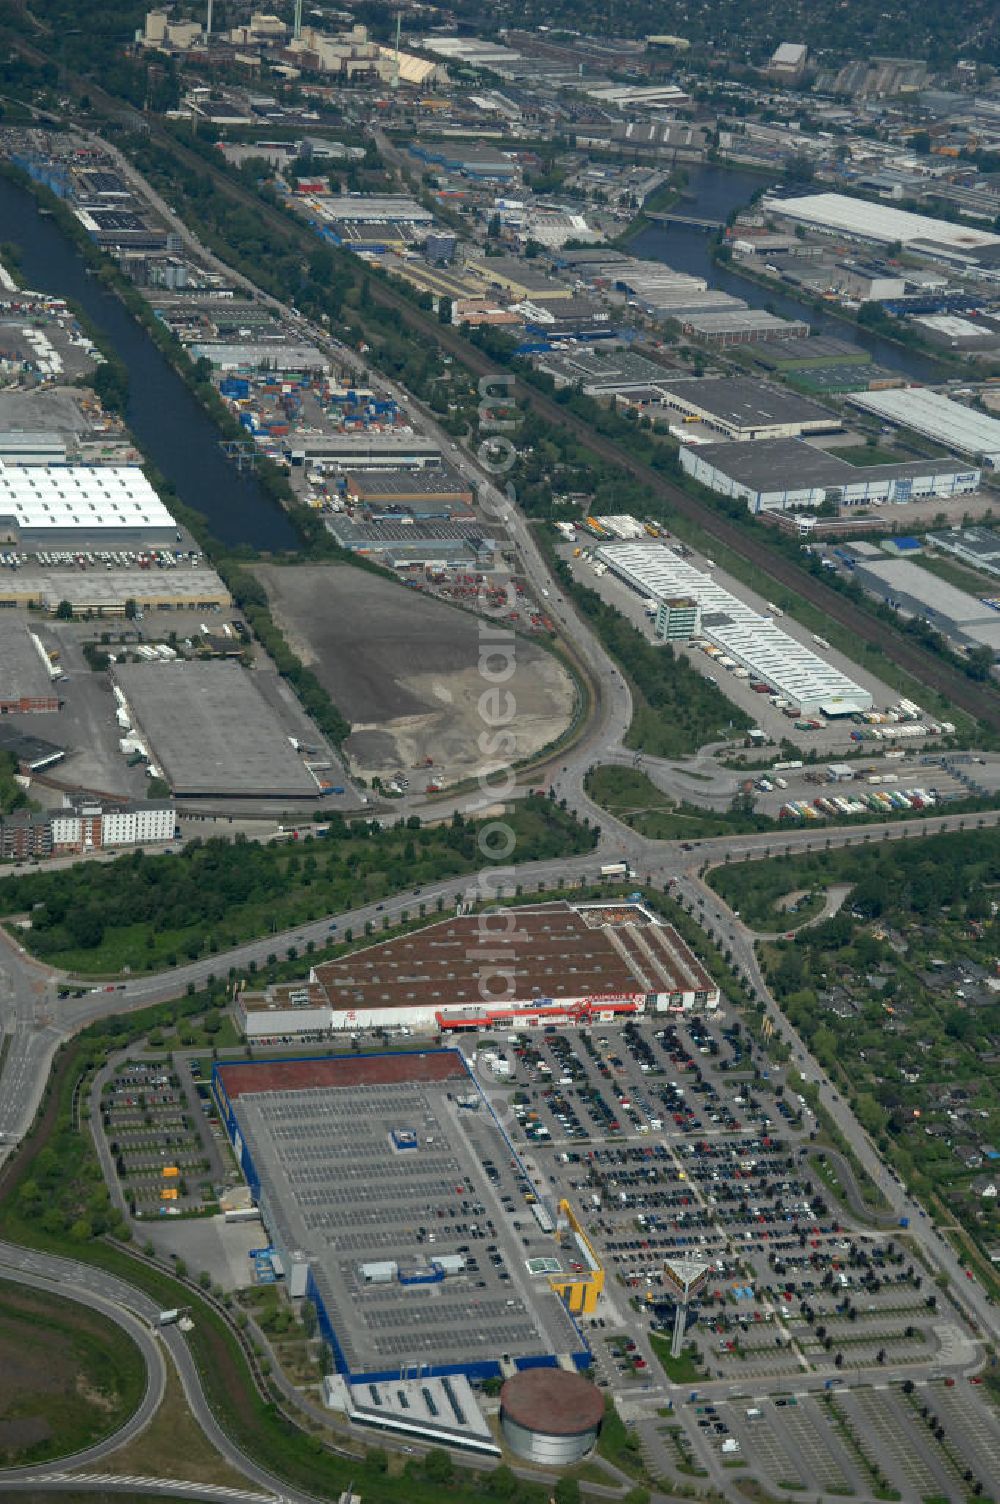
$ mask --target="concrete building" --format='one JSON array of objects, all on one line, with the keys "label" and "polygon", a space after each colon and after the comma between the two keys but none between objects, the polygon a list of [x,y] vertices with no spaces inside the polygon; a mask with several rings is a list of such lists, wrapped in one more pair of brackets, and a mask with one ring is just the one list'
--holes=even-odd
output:
[{"label": "concrete building", "polygon": [[53,712],[59,710],[59,695],[54,683],[56,673],[39,638],[20,621],[0,616],[0,715]]},{"label": "concrete building", "polygon": [[665,372],[656,384],[662,392],[665,406],[683,415],[686,420],[694,419],[734,440],[744,441],[792,438],[810,434],[834,432],[843,427],[839,416],[813,400],[749,377],[711,377],[674,380]]},{"label": "concrete building", "polygon": [[857,393],[848,397],[851,404],[897,426],[910,429],[961,454],[966,454],[992,468],[1000,467],[1000,421],[938,393],[919,386],[896,390]]},{"label": "concrete building", "polygon": [[981,470],[960,461],[929,459],[883,465],[855,466],[832,451],[821,450],[799,439],[762,440],[752,445],[724,443],[680,448],[679,457],[683,472],[718,494],[745,500],[751,512],[793,511],[832,502],[840,509],[894,503],[905,503],[929,497],[949,498],[975,493],[981,486]]},{"label": "concrete building", "polygon": [[847,551],[855,557],[853,575],[866,590],[904,614],[924,619],[958,646],[967,649],[987,647],[995,658],[1000,657],[1000,611],[906,558],[887,556],[863,544],[847,545]]},{"label": "concrete building", "polygon": [[936,547],[952,554],[962,562],[973,568],[992,575],[1000,576],[1000,533],[979,527],[962,529],[957,528],[929,534],[927,541]]},{"label": "concrete building", "polygon": [[190,346],[192,359],[206,358],[216,371],[254,374],[265,372],[293,375],[327,373],[330,368],[328,359],[314,346],[265,341],[253,343],[201,343]]},{"label": "concrete building", "polygon": [[469,485],[460,474],[449,467],[428,467],[421,470],[349,472],[345,481],[345,494],[354,501],[384,515],[401,510],[417,515],[447,515],[467,510],[473,503],[473,493]]},{"label": "concrete building", "polygon": [[986,231],[869,201],[830,192],[821,192],[792,197],[764,196],[762,207],[766,213],[833,235],[876,245],[900,244],[920,248],[938,247],[944,250],[973,251],[1000,244],[1000,236]]},{"label": "concrete building", "polygon": [[11,465],[0,461],[0,541],[31,551],[109,549],[173,545],[177,538],[177,525],[138,466],[65,466]]},{"label": "concrete building", "polygon": [[0,857],[7,859],[79,854],[101,849],[164,844],[174,840],[176,825],[176,810],[171,802],[142,802],[119,804],[83,797],[70,803],[64,808],[40,812],[18,811],[0,818]]},{"label": "concrete building", "polygon": [[474,1391],[464,1373],[440,1377],[397,1378],[375,1384],[351,1384],[343,1375],[331,1374],[324,1379],[324,1402],[329,1408],[341,1411],[354,1423],[440,1446],[455,1447],[482,1455],[500,1456],[500,1450],[481,1411]]},{"label": "concrete building", "polygon": [[124,696],[124,709],[150,751],[153,766],[157,767],[178,797],[321,797],[329,780],[318,763],[313,772],[293,748],[283,722],[256,684],[257,678],[233,661],[177,661],[112,666],[112,677]]},{"label": "concrete building", "polygon": [[463,917],[314,968],[309,979],[318,982],[330,997],[333,1029],[402,1026],[457,1031],[504,1025],[525,1026],[558,1020],[613,1019],[616,1015],[716,1007],[720,992],[673,927],[657,924],[641,905],[623,905],[617,922],[605,924],[606,907],[578,908],[555,904],[519,911],[517,959],[498,990],[484,994],[482,966],[473,957],[478,920]]},{"label": "concrete building", "polygon": [[660,602],[655,621],[656,635],[666,641],[683,641],[698,636],[701,630],[701,610],[696,600],[692,596],[670,597]]},{"label": "concrete building", "polygon": [[858,262],[839,261],[834,265],[833,284],[847,297],[861,301],[877,301],[903,297],[906,290],[906,278],[901,274],[893,274],[886,269]]},{"label": "concrete building", "polygon": [[287,444],[286,455],[291,461],[338,472],[353,472],[398,469],[416,469],[426,466],[440,467],[443,457],[440,445],[429,438],[399,429],[382,431],[340,432],[325,434],[308,434],[298,431]]},{"label": "concrete building", "polygon": [[691,566],[669,547],[651,541],[601,545],[594,556],[645,599],[662,600],[684,595],[697,600],[702,612],[701,635],[804,715],[843,716],[870,709],[874,701],[867,691],[721,585],[713,577]]},{"label": "concrete building", "polygon": [[54,614],[62,602],[68,602],[75,615],[123,616],[130,600],[142,611],[191,609],[200,610],[225,609],[233,604],[230,594],[215,571],[208,567],[179,566],[172,569],[127,567],[106,571],[102,568],[89,570],[49,569],[24,562],[16,570],[0,571],[0,607],[34,608]]},{"label": "concrete building", "polygon": [[542,1368],[519,1372],[504,1383],[500,1399],[500,1423],[504,1439],[517,1456],[529,1463],[566,1468],[582,1460],[596,1444],[604,1415],[604,1398],[599,1389],[581,1375],[557,1368]]},{"label": "concrete building", "polygon": [[783,319],[764,310],[747,308],[728,312],[687,314],[681,319],[682,333],[704,340],[708,343],[724,346],[761,341],[807,338],[811,328],[805,321]]},{"label": "concrete building", "polygon": [[245,994],[238,1002],[239,1020],[249,1040],[370,1028],[404,1028],[451,1032],[501,1026],[532,1027],[552,1022],[609,1021],[642,1013],[714,1009],[719,1003],[719,989],[676,931],[636,904],[581,906],[551,904],[519,910],[516,964],[484,997],[475,917],[460,916],[313,968],[307,983],[296,984],[294,998],[288,989],[272,988],[263,994]]}]

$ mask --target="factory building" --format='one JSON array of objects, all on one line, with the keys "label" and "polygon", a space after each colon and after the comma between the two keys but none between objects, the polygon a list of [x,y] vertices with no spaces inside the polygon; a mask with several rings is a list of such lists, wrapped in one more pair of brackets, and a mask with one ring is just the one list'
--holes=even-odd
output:
[{"label": "factory building", "polygon": [[485,973],[491,989],[483,995],[484,972],[479,955],[479,920],[474,916],[460,916],[313,968],[307,983],[242,996],[237,1003],[239,1021],[249,1040],[370,1028],[406,1028],[454,1032],[484,1028],[611,1020],[652,1011],[684,1011],[716,1008],[720,991],[677,932],[637,904],[570,907],[563,903],[518,910],[516,959],[502,974]]},{"label": "factory building", "polygon": [[189,350],[193,359],[207,359],[215,370],[230,373],[256,374],[265,372],[281,375],[327,374],[330,368],[328,359],[316,347],[299,344],[287,344],[277,341],[239,343],[209,342],[192,345]]},{"label": "factory building", "polygon": [[656,383],[663,395],[664,405],[683,415],[685,421],[696,420],[733,440],[742,441],[792,438],[804,435],[834,432],[843,428],[839,416],[813,400],[749,377],[714,377],[673,380],[665,373]]},{"label": "factory building", "polygon": [[982,471],[961,461],[928,459],[884,465],[855,466],[832,451],[820,450],[799,439],[762,440],[752,445],[723,443],[680,448],[681,470],[715,493],[745,500],[752,513],[797,510],[832,502],[840,509],[914,501],[929,497],[950,498],[979,491]]},{"label": "factory building", "polygon": [[851,404],[888,422],[914,431],[957,452],[981,461],[992,469],[1000,466],[1000,420],[975,410],[939,393],[924,388],[913,387],[903,389],[857,393],[848,398]]},{"label": "factory building", "polygon": [[178,537],[177,525],[138,466],[55,466],[6,464],[0,460],[0,541],[25,550],[80,550],[172,546]]},{"label": "factory building", "polygon": [[803,715],[845,716],[872,708],[873,699],[867,691],[716,582],[713,577],[694,568],[671,549],[651,541],[601,545],[594,557],[644,598],[658,601],[684,595],[696,600],[702,612],[701,635],[721,649],[756,680],[764,683]]}]

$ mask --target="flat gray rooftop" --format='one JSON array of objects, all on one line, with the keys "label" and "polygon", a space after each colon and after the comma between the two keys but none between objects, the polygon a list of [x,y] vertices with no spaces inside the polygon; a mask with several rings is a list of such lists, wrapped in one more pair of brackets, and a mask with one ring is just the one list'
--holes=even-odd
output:
[{"label": "flat gray rooftop", "polygon": [[744,428],[801,422],[806,423],[826,420],[839,425],[838,416],[813,400],[748,377],[716,377],[676,379],[665,374],[657,383],[663,390],[681,401],[689,401],[696,407],[727,423]]},{"label": "flat gray rooftop", "polygon": [[644,356],[626,349],[601,350],[578,350],[546,353],[539,361],[540,368],[552,373],[557,379],[567,383],[580,383],[589,388],[612,391],[618,388],[633,387],[640,384],[662,386],[671,380],[671,371]]},{"label": "flat gray rooftop", "polygon": [[178,661],[114,667],[113,675],[125,695],[140,732],[148,741],[151,756],[176,795],[216,795],[254,797],[319,795],[319,788],[290,744],[285,727],[256,686],[253,674],[231,661],[188,662]]},{"label": "flat gray rooftop", "polygon": [[837,487],[890,476],[911,477],[969,471],[968,463],[949,459],[929,459],[874,466],[856,466],[838,456],[835,451],[825,451],[799,439],[758,440],[752,443],[719,443],[698,446],[696,452],[699,458],[739,483],[763,492],[810,486]]},{"label": "flat gray rooftop", "polygon": [[23,697],[41,697],[54,693],[49,675],[23,621],[5,619],[10,613],[0,613],[0,701],[18,700]]},{"label": "flat gray rooftop", "polygon": [[[504,1226],[461,1119],[469,1117],[471,1131],[484,1137],[497,1163],[507,1162],[509,1150],[486,1112],[468,1113],[448,1097],[462,1095],[462,1083],[411,1081],[241,1093],[235,1105],[241,1133],[259,1177],[261,1209],[276,1246],[302,1252],[309,1258],[316,1285],[352,1376],[397,1371],[404,1367],[460,1365],[576,1351],[580,1341],[563,1307],[544,1281],[533,1280],[529,1307],[523,1249]],[[450,1274],[437,1283],[365,1282],[360,1265],[392,1263],[410,1270],[467,1246],[480,1265],[476,1271]],[[498,1245],[513,1278],[502,1282],[486,1251],[489,1241]],[[417,1148],[395,1149],[392,1130],[414,1130]],[[494,1217],[498,1230],[479,1240],[468,1230],[471,1223],[485,1229],[486,1216]]]}]

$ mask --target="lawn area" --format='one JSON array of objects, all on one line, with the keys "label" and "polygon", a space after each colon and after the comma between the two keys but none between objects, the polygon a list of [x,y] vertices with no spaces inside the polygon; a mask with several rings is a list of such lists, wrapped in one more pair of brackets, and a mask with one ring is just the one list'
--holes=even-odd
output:
[{"label": "lawn area", "polygon": [[189,1408],[172,1361],[167,1359],[167,1383],[164,1398],[153,1420],[140,1436],[101,1462],[101,1471],[110,1474],[182,1478],[187,1481],[244,1489],[249,1486],[244,1475],[226,1463],[210,1444]]},{"label": "lawn area", "polygon": [[124,1331],[101,1315],[75,1302],[5,1281],[0,1284],[0,1463],[7,1466],[34,1464],[74,1453],[115,1432],[137,1408],[145,1388],[145,1365],[138,1349]]},{"label": "lawn area", "polygon": [[842,459],[855,466],[864,468],[869,466],[897,464],[905,457],[887,448],[865,445],[836,448],[833,452],[837,458]]},{"label": "lawn area", "polygon": [[647,775],[638,770],[603,764],[587,775],[585,790],[602,807],[649,839],[700,839],[733,833],[777,829],[776,823],[764,817],[730,811],[717,813],[675,800],[657,788]]},{"label": "lawn area", "polygon": [[938,577],[978,598],[984,594],[991,595],[1000,594],[1000,580],[974,571],[948,556],[930,552],[926,552],[914,557],[913,561]]},{"label": "lawn area", "polygon": [[[294,846],[218,840],[191,842],[180,855],[147,856],[135,851],[101,867],[81,862],[57,872],[38,871],[0,881],[0,916],[30,915],[29,928],[17,927],[18,937],[33,954],[76,976],[107,977],[156,971],[388,896],[400,890],[479,870],[488,862],[491,850],[487,824],[456,816],[450,824],[423,828],[416,819],[387,828],[333,819],[326,835],[305,838]],[[592,849],[594,835],[546,798],[529,797],[505,820],[516,841],[518,862],[572,855]]]},{"label": "lawn area", "polygon": [[704,1371],[695,1358],[693,1348],[689,1346],[684,1347],[679,1357],[673,1358],[670,1353],[670,1340],[652,1332],[649,1337],[651,1347],[669,1379],[673,1382],[682,1384],[695,1383],[705,1377]]}]

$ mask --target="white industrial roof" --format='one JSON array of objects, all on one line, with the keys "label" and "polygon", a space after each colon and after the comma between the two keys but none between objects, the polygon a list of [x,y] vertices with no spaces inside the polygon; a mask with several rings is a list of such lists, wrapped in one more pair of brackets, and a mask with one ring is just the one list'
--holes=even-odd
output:
[{"label": "white industrial roof", "polygon": [[765,206],[787,218],[888,244],[895,241],[907,244],[916,241],[931,242],[956,248],[972,249],[1000,243],[1000,235],[924,215],[834,193],[817,193],[786,199],[765,198]]},{"label": "white industrial roof", "polygon": [[11,515],[21,529],[100,529],[171,528],[177,525],[138,466],[25,466],[0,463],[0,516]]},{"label": "white industrial roof", "polygon": [[842,713],[871,708],[872,696],[865,690],[703,572],[694,568],[670,548],[651,541],[603,545],[595,555],[646,597],[661,599],[690,595],[702,609],[702,634],[773,685],[776,691],[796,703],[820,703]]},{"label": "white industrial roof", "polygon": [[864,410],[903,425],[934,439],[962,453],[985,459],[994,465],[1000,464],[1000,420],[974,410],[943,395],[925,388],[902,389],[852,394],[847,400]]}]

